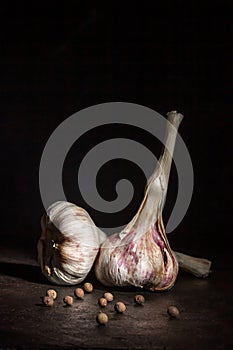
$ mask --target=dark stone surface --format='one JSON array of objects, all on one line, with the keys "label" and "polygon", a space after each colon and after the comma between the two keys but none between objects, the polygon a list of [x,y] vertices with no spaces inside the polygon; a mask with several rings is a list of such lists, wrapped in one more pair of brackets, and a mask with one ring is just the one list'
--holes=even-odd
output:
[{"label": "dark stone surface", "polygon": [[[174,287],[168,292],[158,293],[142,292],[146,299],[145,305],[141,307],[135,305],[133,299],[138,290],[133,288],[125,289],[115,288],[110,290],[115,294],[115,300],[125,302],[127,309],[125,313],[121,315],[115,314],[113,301],[104,309],[109,316],[109,323],[105,326],[98,326],[95,319],[99,309],[97,301],[106,289],[97,282],[91,273],[88,278],[94,285],[94,293],[86,294],[84,300],[80,301],[76,299],[72,307],[64,307],[62,300],[65,295],[73,295],[74,287],[55,287],[58,293],[58,297],[54,306],[50,308],[42,306],[40,299],[51,286],[43,277],[32,253],[25,252],[18,250],[2,248],[0,262],[0,314],[0,349],[49,349],[53,348],[100,349],[230,349],[233,345],[232,327],[233,319],[232,266],[229,258],[220,256],[213,258],[212,275],[206,279],[198,279],[187,274],[181,272]],[[167,314],[168,305],[176,305],[180,311],[180,316],[178,320],[170,318]]]}]

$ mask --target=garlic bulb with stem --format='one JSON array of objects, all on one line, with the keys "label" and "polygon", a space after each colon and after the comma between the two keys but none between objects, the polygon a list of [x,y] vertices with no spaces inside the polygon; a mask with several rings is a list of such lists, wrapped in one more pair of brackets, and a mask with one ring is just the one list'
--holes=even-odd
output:
[{"label": "garlic bulb with stem", "polygon": [[72,285],[80,283],[84,280],[93,265],[101,243],[106,239],[106,235],[101,230],[97,228],[87,212],[83,209],[69,202],[62,201],[53,203],[48,209],[46,214],[43,215],[41,222],[42,233],[38,243],[38,258],[43,274],[53,283],[65,285],[65,284]]},{"label": "garlic bulb with stem", "polygon": [[151,290],[165,290],[170,288],[174,285],[178,272],[178,262],[175,254],[171,249],[165,231],[162,218],[162,212],[165,202],[172,159],[178,128],[183,116],[175,111],[173,111],[167,114],[167,126],[164,150],[158,162],[155,170],[147,184],[143,201],[138,211],[131,221],[122,231],[111,236],[102,244],[95,266],[95,272],[97,279],[105,285],[129,286],[130,285],[147,288]]}]

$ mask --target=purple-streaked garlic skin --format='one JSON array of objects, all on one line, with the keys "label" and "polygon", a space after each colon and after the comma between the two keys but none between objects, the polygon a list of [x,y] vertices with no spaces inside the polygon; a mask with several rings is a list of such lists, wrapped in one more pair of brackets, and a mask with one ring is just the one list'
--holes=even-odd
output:
[{"label": "purple-streaked garlic skin", "polygon": [[[108,286],[127,286],[132,285],[138,287],[143,287],[152,290],[164,290],[172,287],[176,279],[178,271],[178,263],[173,253],[165,245],[158,232],[154,228],[151,232],[147,232],[141,239],[133,240],[133,232],[124,239],[120,239],[118,234],[113,235],[108,240],[104,242],[101,248],[100,255],[96,263],[95,273],[97,278],[104,284]],[[114,241],[115,248],[113,250],[111,246],[111,241]],[[129,238],[133,241],[128,242]]]},{"label": "purple-streaked garlic skin", "polygon": [[175,111],[167,113],[168,119],[165,143],[165,147],[154,172],[147,184],[143,201],[137,213],[123,231],[108,238],[102,245],[95,266],[96,277],[104,284],[109,286],[112,285],[123,286],[132,285],[138,287],[144,287],[153,290],[164,290],[169,289],[174,285],[178,272],[178,263],[175,255],[171,249],[164,228],[162,218],[162,212],[165,202],[171,165],[178,128],[183,116]]},{"label": "purple-streaked garlic skin", "polygon": [[74,285],[82,282],[90,270],[98,253],[100,244],[106,239],[106,235],[96,227],[93,221],[85,210],[70,203],[66,202],[56,202],[48,208],[47,213],[43,216],[41,221],[42,233],[38,245],[38,259],[43,273],[49,281],[58,284],[67,285]]}]

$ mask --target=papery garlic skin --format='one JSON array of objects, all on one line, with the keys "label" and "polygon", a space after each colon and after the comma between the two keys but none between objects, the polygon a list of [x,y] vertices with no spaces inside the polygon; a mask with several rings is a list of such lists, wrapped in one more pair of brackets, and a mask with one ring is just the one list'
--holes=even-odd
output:
[{"label": "papery garlic skin", "polygon": [[49,207],[46,214],[42,217],[41,222],[42,233],[38,245],[38,259],[43,273],[52,283],[74,285],[82,282],[89,272],[94,262],[102,242],[106,239],[106,235],[101,230],[97,228],[87,212],[83,209],[69,202],[61,201],[53,204]]},{"label": "papery garlic skin", "polygon": [[178,263],[175,255],[171,249],[166,235],[162,219],[162,212],[166,197],[167,190],[172,158],[178,128],[183,116],[175,111],[173,111],[167,114],[168,118],[165,143],[165,147],[154,173],[149,180],[145,192],[144,198],[138,212],[122,232],[110,236],[102,245],[95,266],[95,272],[97,279],[105,285],[109,286],[113,285],[122,286],[132,285],[138,287],[143,287],[152,290],[165,290],[170,288],[174,285],[178,272]]},{"label": "papery garlic skin", "polygon": [[[177,276],[178,270],[178,264],[174,255],[169,246],[164,244],[156,228],[152,232],[148,231],[141,239],[135,240],[133,239],[134,231],[127,235],[123,239],[119,238],[119,234],[113,235],[105,241],[101,247],[100,252],[95,268],[95,272],[97,279],[107,286],[127,286],[132,285],[138,287],[143,287],[152,290],[162,290],[171,288],[173,285]],[[158,240],[161,240],[161,245],[157,244]]]}]

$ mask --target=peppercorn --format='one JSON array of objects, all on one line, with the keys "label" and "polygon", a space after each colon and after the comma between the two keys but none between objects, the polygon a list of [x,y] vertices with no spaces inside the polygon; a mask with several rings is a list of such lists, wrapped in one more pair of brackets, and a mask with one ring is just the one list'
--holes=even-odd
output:
[{"label": "peppercorn", "polygon": [[135,303],[139,305],[143,305],[145,301],[145,299],[143,295],[136,295],[134,298]]},{"label": "peppercorn", "polygon": [[179,318],[179,311],[177,307],[175,306],[169,306],[167,310],[167,312],[169,315],[170,316],[174,318]]},{"label": "peppercorn", "polygon": [[73,297],[71,296],[65,296],[63,299],[64,303],[68,306],[71,306],[73,303]]},{"label": "peppercorn", "polygon": [[42,302],[43,300],[44,305],[49,307],[53,306],[54,302],[54,299],[53,298],[48,296],[44,296]]},{"label": "peppercorn", "polygon": [[105,325],[108,321],[108,317],[106,313],[100,312],[96,317],[97,324],[98,323],[101,325]]},{"label": "peppercorn", "polygon": [[107,292],[105,293],[104,293],[103,297],[109,302],[111,302],[114,298],[113,294],[112,294],[108,292]]},{"label": "peppercorn", "polygon": [[107,305],[107,299],[102,297],[102,298],[99,299],[98,302],[101,307],[106,307]]},{"label": "peppercorn", "polygon": [[118,313],[123,313],[126,309],[126,307],[124,303],[122,302],[117,302],[114,306],[115,311]]},{"label": "peppercorn", "polygon": [[84,292],[82,288],[76,288],[74,292],[75,296],[79,299],[83,299],[84,295]]},{"label": "peppercorn", "polygon": [[55,290],[51,289],[49,289],[49,291],[48,289],[46,293],[47,295],[48,296],[55,300],[57,297],[57,292]]},{"label": "peppercorn", "polygon": [[83,287],[86,292],[91,293],[93,290],[93,285],[91,283],[87,282],[86,282]]}]

